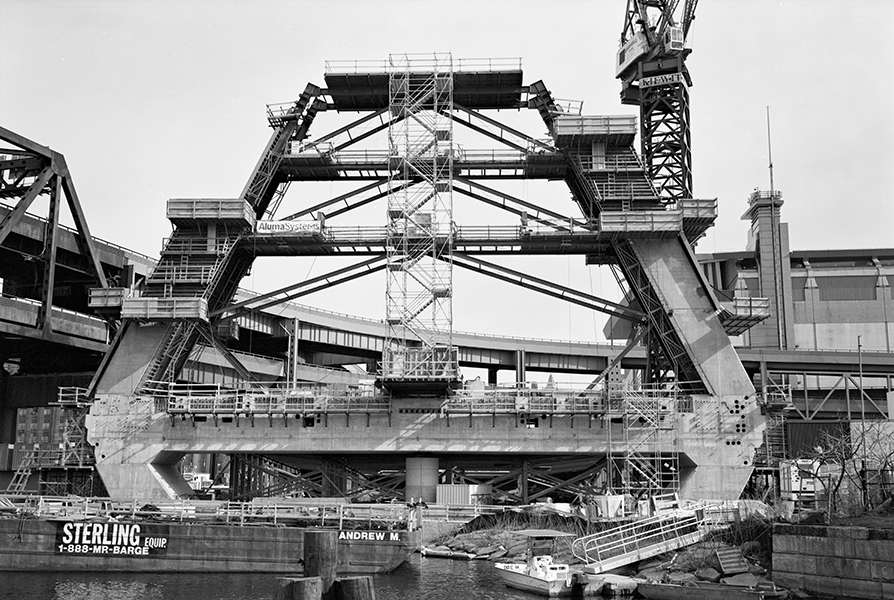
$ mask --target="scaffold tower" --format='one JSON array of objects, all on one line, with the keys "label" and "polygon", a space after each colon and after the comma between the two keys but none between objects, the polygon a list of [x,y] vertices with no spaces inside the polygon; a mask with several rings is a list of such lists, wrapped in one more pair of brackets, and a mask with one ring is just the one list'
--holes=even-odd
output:
[{"label": "scaffold tower", "polygon": [[458,377],[457,357],[452,344],[452,265],[453,205],[452,199],[453,145],[453,57],[448,53],[427,55],[390,55],[389,60],[389,107],[394,117],[389,125],[389,192],[387,198],[388,236],[387,247],[386,318],[388,329],[382,366],[382,381],[387,386],[431,382],[449,383]]}]

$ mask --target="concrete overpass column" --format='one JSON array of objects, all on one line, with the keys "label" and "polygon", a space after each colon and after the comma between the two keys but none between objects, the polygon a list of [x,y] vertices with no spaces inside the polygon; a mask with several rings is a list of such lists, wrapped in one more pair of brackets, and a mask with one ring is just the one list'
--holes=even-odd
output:
[{"label": "concrete overpass column", "polygon": [[516,351],[516,383],[523,383],[526,381],[525,350],[521,349]]},{"label": "concrete overpass column", "polygon": [[498,381],[498,374],[499,368],[488,368],[488,385],[497,385]]},{"label": "concrete overpass column", "polygon": [[405,499],[408,503],[413,499],[432,503],[436,502],[439,467],[439,460],[435,457],[407,457],[406,462],[406,476]]}]

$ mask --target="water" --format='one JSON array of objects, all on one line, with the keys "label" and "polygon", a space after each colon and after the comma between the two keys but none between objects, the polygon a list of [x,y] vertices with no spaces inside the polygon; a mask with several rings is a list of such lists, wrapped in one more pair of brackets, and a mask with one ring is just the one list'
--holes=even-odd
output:
[{"label": "water", "polygon": [[[277,584],[277,575],[255,574],[82,573],[76,572],[46,573],[18,573],[0,572],[0,599],[19,600],[273,600]],[[463,561],[422,557],[414,553],[409,561],[390,574],[373,576],[376,600],[533,600],[541,597],[505,587],[496,574],[492,563],[485,561]]]}]

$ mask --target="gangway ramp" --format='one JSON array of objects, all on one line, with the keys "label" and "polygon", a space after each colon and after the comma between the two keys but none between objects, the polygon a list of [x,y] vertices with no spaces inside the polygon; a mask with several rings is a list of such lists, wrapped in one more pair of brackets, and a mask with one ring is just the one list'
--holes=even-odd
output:
[{"label": "gangway ramp", "polygon": [[704,538],[706,531],[704,527],[704,509],[697,510],[678,510],[639,520],[606,530],[592,535],[579,538],[572,543],[572,550],[575,556],[586,563],[585,572],[591,574],[597,574],[699,542]]}]

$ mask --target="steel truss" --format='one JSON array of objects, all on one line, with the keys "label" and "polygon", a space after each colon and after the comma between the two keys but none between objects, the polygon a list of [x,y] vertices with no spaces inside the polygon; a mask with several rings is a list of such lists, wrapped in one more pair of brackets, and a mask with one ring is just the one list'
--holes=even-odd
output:
[{"label": "steel truss", "polygon": [[[404,500],[405,473],[403,469],[385,465],[373,465],[350,456],[328,456],[324,458],[292,460],[288,457],[238,454],[232,457],[230,476],[231,500],[241,500],[262,496],[337,497],[355,501]],[[580,500],[611,491],[607,486],[610,466],[606,456],[559,455],[554,457],[525,457],[495,461],[488,465],[479,460],[450,459],[438,478],[441,483],[492,486],[494,501],[527,504],[558,497],[565,501]],[[300,462],[300,467],[292,466],[291,462]]]},{"label": "steel truss", "polygon": [[[689,93],[681,70],[678,82],[641,88],[640,109],[641,141],[642,156],[648,169],[649,177],[657,189],[661,198],[668,202],[674,202],[680,199],[692,198],[692,179]],[[676,62],[683,68],[682,60]],[[648,76],[644,72],[640,78]]]},{"label": "steel truss", "polygon": [[56,268],[60,228],[60,212],[63,195],[66,201],[76,228],[76,241],[85,262],[76,268],[89,276],[89,283],[107,289],[108,283],[76,191],[72,177],[63,155],[0,126],[0,140],[14,147],[0,149],[0,199],[16,203],[14,208],[4,210],[0,219],[0,245],[4,244],[19,224],[29,208],[39,196],[48,196],[49,202],[43,250],[37,258],[43,262],[42,280],[38,291],[40,302],[36,323],[36,327],[44,338],[51,341],[61,341],[62,336],[52,330],[50,319],[51,308],[54,302],[54,290],[58,285]]}]

